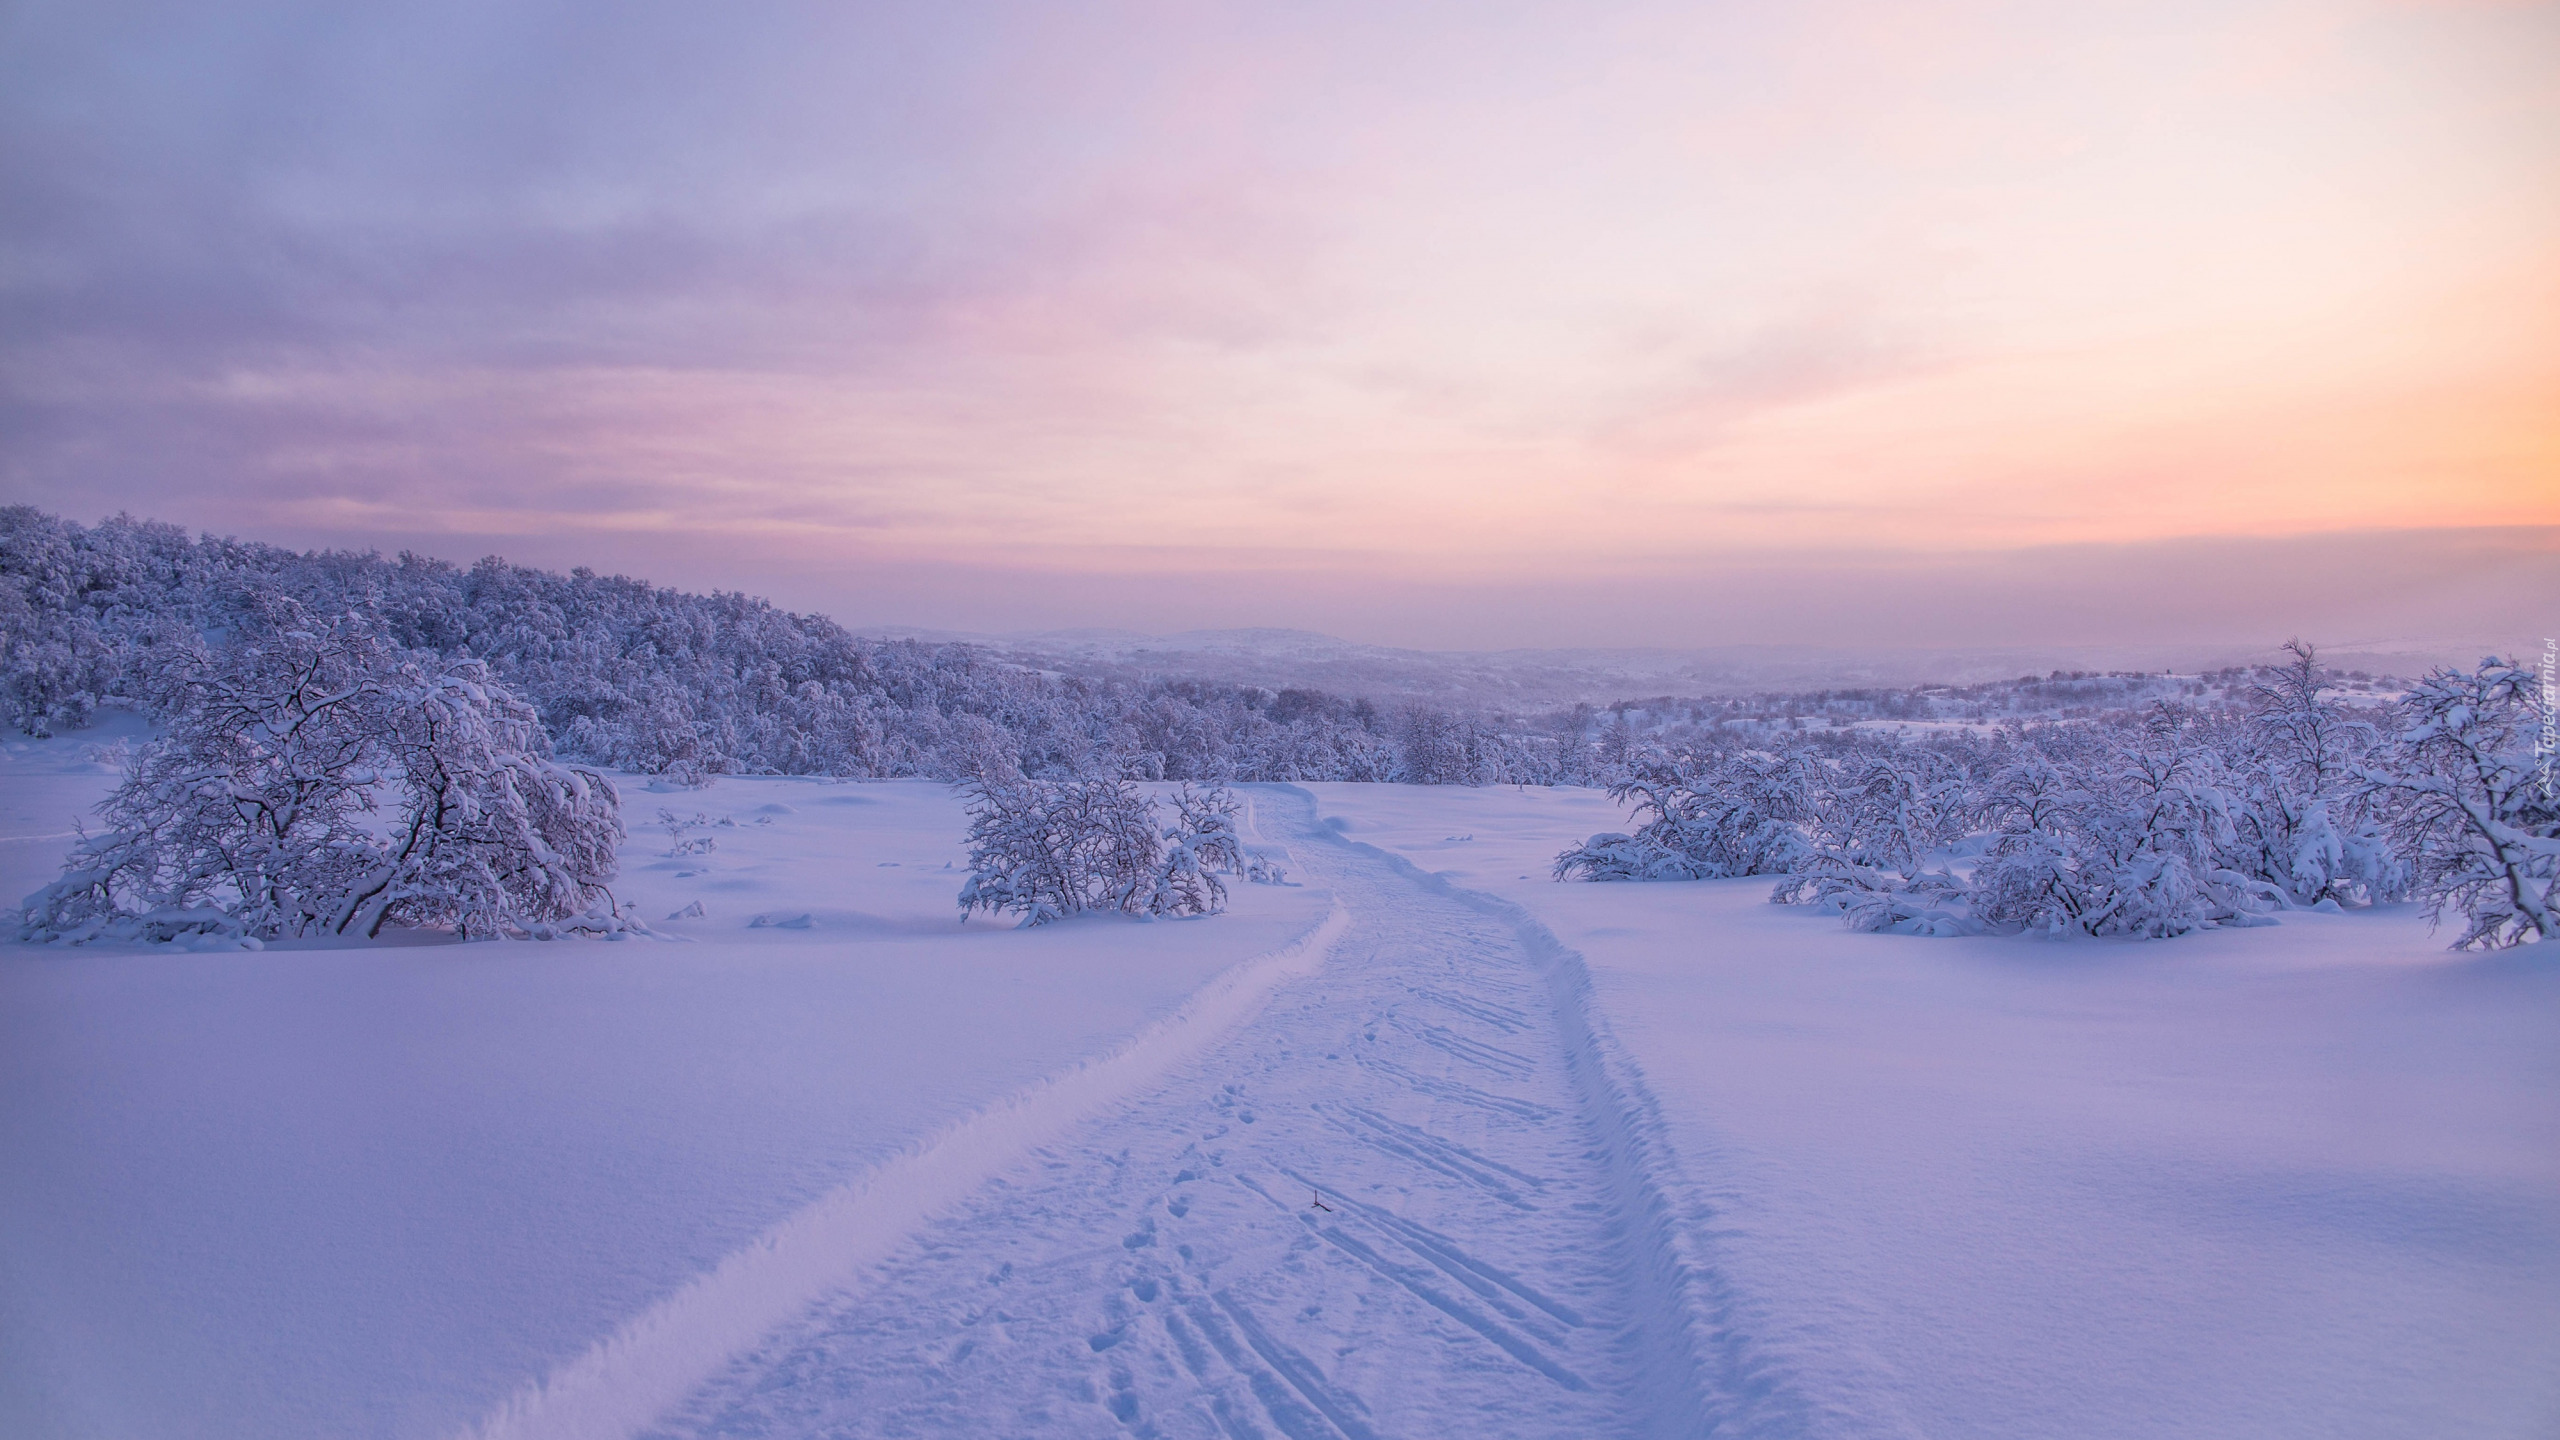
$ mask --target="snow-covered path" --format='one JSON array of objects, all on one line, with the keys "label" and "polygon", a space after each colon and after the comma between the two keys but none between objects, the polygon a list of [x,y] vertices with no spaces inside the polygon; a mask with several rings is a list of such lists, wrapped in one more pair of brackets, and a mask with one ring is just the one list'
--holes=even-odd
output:
[{"label": "snow-covered path", "polygon": [[1783,1397],[1691,1318],[1708,1313],[1656,1189],[1647,1110],[1594,1032],[1579,964],[1520,917],[1320,829],[1302,795],[1264,792],[1259,816],[1351,915],[1325,969],[1279,992],[1257,1018],[1113,1115],[1058,1136],[1021,1169],[927,1230],[863,1284],[773,1336],[661,1421],[656,1436],[1087,1435],[1350,1437],[1440,1435],[1579,1436],[1699,1434],[1710,1418],[1785,1423]]}]

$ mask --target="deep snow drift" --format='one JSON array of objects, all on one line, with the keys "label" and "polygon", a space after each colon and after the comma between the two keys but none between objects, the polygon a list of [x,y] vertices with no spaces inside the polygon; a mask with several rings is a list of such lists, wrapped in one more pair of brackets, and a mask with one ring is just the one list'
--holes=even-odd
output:
[{"label": "deep snow drift", "polygon": [[[1078,922],[1027,932],[956,918],[960,803],[937,785],[728,780],[705,792],[625,791],[633,836],[618,889],[682,942],[389,946],[209,954],[0,948],[0,1432],[14,1436],[951,1435],[2543,1436],[2560,1414],[2560,973],[2535,953],[2447,955],[2411,915],[2286,915],[2281,926],[2139,945],[1869,936],[1764,900],[1766,881],[1560,886],[1544,878],[1557,848],[1621,821],[1596,792],[1258,786],[1253,833],[1290,851],[1299,888],[1233,885],[1234,913],[1195,923]],[[0,878],[22,893],[51,876],[75,811],[113,778],[78,755],[94,736],[0,748]]]}]

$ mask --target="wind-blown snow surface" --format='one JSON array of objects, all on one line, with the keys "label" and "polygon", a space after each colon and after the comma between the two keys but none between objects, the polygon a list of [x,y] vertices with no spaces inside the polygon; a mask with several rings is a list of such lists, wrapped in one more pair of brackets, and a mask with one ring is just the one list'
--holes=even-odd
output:
[{"label": "wind-blown snow surface", "polygon": [[[981,1109],[1122,1046],[1222,973],[1317,928],[1330,906],[1320,889],[1236,885],[1234,911],[1203,923],[1078,922],[1027,932],[957,917],[961,802],[931,784],[729,780],[708,791],[653,795],[626,781],[626,813],[635,823],[620,891],[685,943],[581,942],[298,949],[220,955],[0,946],[0,1434],[12,1437],[440,1437],[464,1430],[783,1224]],[[0,825],[0,875],[22,895],[57,870],[75,815],[113,782],[72,740],[0,748]],[[659,805],[739,822],[705,829],[718,848],[679,860],[649,818]],[[720,1300],[751,1315],[774,1294],[732,1287]],[[1020,1138],[979,1127],[979,1164]],[[660,921],[696,899],[703,918]]]},{"label": "wind-blown snow surface", "polygon": [[1640,1073],[1674,1159],[1667,1182],[1712,1320],[1708,1334],[1768,1396],[1753,1434],[2134,1437],[2548,1436],[2560,1433],[2560,965],[2534,949],[2491,958],[2448,954],[2415,916],[2287,914],[2282,925],[2144,945],[1851,935],[1830,918],[1765,904],[1766,881],[1559,886],[1546,878],[1557,848],[1624,822],[1595,792],[1308,786],[1349,837],[1520,908],[1588,962],[1597,1009]]}]

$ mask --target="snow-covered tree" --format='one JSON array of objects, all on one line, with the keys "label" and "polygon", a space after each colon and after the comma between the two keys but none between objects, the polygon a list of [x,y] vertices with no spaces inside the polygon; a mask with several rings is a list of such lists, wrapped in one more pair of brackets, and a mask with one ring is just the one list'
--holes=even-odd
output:
[{"label": "snow-covered tree", "polygon": [[224,650],[201,652],[162,680],[155,701],[170,723],[168,736],[148,746],[99,811],[108,828],[75,846],[62,879],[30,899],[24,918],[29,939],[375,935],[387,924],[451,926],[466,937],[626,930],[608,891],[621,831],[616,793],[600,776],[554,763],[536,716],[470,661],[426,661],[388,646],[370,626],[350,616],[320,624],[288,600],[269,595],[256,607],[249,633]]},{"label": "snow-covered tree", "polygon": [[957,899],[965,917],[977,911],[1021,914],[1024,927],[1035,926],[1094,910],[1129,911],[1141,904],[1158,859],[1160,842],[1151,806],[1130,781],[1096,778],[1052,782],[990,771],[970,786],[969,875]]},{"label": "snow-covered tree", "polygon": [[1146,917],[1213,914],[1224,908],[1226,892],[1221,875],[1246,869],[1232,798],[1222,786],[1199,791],[1186,784],[1175,795],[1173,824],[1161,826],[1157,806],[1128,779],[1088,776],[1051,780],[991,771],[966,787],[970,796],[969,873],[958,898],[963,913],[1019,914],[1026,928],[1094,910]]},{"label": "snow-covered tree", "polygon": [[2358,906],[2401,898],[2410,880],[2407,864],[2380,830],[2357,772],[2382,739],[2379,729],[2328,697],[2331,681],[2312,647],[2297,640],[2286,642],[2292,662],[2264,674],[2247,690],[2251,709],[2224,749],[2233,801],[2234,866],[2270,883],[2292,904]]},{"label": "snow-covered tree", "polygon": [[958,898],[963,913],[1019,914],[1025,928],[1096,910],[1148,918],[1217,914],[1227,903],[1223,875],[1252,873],[1236,823],[1237,803],[1224,786],[1195,787],[1186,782],[1172,794],[1173,822],[1163,825],[1158,808],[1130,779],[1091,775],[1054,780],[991,771],[965,787],[971,799],[967,878]]},{"label": "snow-covered tree", "polygon": [[625,835],[615,787],[593,770],[553,762],[535,711],[492,681],[476,661],[448,661],[434,668],[404,664],[399,684],[386,692],[391,704],[385,747],[401,786],[402,814],[388,853],[344,929],[373,935],[385,923],[449,925],[464,936],[528,933],[544,936],[566,929],[621,933],[608,885],[617,870],[616,847]]},{"label": "snow-covered tree", "polygon": [[1417,703],[1406,707],[1398,722],[1396,778],[1406,783],[1431,785],[1464,784],[1472,779],[1464,723],[1457,717],[1431,706]]},{"label": "snow-covered tree", "polygon": [[1237,804],[1223,785],[1197,791],[1186,782],[1173,794],[1174,822],[1163,830],[1164,850],[1155,867],[1155,880],[1141,908],[1148,915],[1205,915],[1223,910],[1227,897],[1222,875],[1247,872],[1247,860],[1236,822]]},{"label": "snow-covered tree", "polygon": [[2438,670],[2402,699],[2382,764],[2364,766],[2360,774],[2379,805],[2384,830],[2411,862],[2415,898],[2435,917],[2455,916],[2463,923],[2454,948],[2496,948],[2560,937],[2560,804],[2543,788],[2535,747],[2551,718],[2542,710],[2538,677],[2525,667],[2491,657],[2471,671]]}]

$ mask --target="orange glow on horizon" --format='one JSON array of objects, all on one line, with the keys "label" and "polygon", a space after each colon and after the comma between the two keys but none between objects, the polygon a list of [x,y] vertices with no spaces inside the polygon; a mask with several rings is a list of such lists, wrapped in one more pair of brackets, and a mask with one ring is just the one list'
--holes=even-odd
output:
[{"label": "orange glow on horizon", "polygon": [[[184,42],[116,35],[101,54],[164,43],[180,84],[136,91],[122,63],[58,72],[131,112],[52,177],[63,226],[9,255],[32,321],[7,340],[9,499],[356,544],[391,536],[587,542],[604,566],[668,537],[745,578],[775,552],[850,566],[1000,567],[1038,613],[1036,576],[1296,574],[1304,598],[1409,576],[1505,578],[1520,584],[1833,552],[1984,555],[2178,539],[2560,527],[2560,5],[2409,5],[2394,0],[2131,0],[2068,8],[1837,1],[1460,15],[1377,5],[889,16],[793,11],[768,32],[687,33],[730,77],[696,97],[609,77],[484,96],[469,78],[506,34],[401,49],[314,42],[311,127],[253,123],[265,70],[221,68]],[[475,128],[484,103],[548,148]],[[635,55],[678,44],[635,21]]]}]

